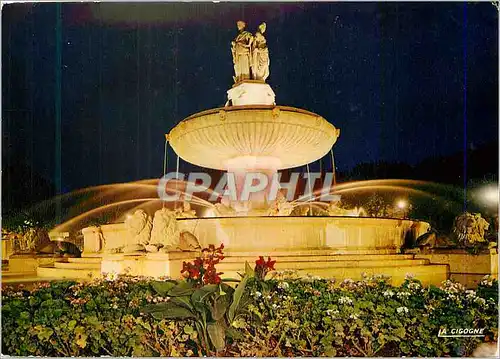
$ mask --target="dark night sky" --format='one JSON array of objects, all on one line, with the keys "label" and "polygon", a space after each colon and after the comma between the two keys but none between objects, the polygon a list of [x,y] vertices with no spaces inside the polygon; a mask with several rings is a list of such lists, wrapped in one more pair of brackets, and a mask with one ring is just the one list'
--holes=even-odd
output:
[{"label": "dark night sky", "polygon": [[[322,115],[343,131],[335,147],[337,167],[348,170],[360,162],[399,161],[413,164],[427,157],[447,155],[495,140],[498,136],[498,12],[489,2],[467,4],[466,3],[346,3],[230,4],[226,3],[180,4],[16,4],[4,6],[2,14],[2,167],[24,161],[38,173],[57,183],[57,136],[61,135],[60,182],[63,192],[93,185],[159,177],[162,172],[164,135],[178,122],[192,113],[224,105],[227,90],[232,84],[230,42],[236,33],[235,20],[245,19],[252,33],[261,21],[267,21],[267,37],[271,60],[271,74],[268,81],[275,91],[278,104],[304,108]],[[61,124],[59,133],[56,119],[58,71],[60,75],[60,104]],[[57,31],[58,7],[62,18]]]}]

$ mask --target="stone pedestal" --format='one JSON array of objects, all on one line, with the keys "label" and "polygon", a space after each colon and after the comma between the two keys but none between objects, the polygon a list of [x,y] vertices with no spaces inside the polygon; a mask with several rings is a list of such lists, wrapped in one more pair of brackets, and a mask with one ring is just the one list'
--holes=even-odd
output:
[{"label": "stone pedestal", "polygon": [[27,273],[36,272],[39,266],[43,266],[52,265],[57,257],[52,254],[37,254],[27,253],[25,254],[14,254],[9,257],[9,272],[22,273]]},{"label": "stone pedestal", "polygon": [[485,275],[491,275],[498,278],[498,255],[495,251],[489,252],[483,252],[473,255],[462,249],[437,249],[430,253],[417,253],[415,256],[416,259],[425,259],[429,260],[431,264],[442,264],[449,265],[450,271],[450,279],[457,281],[467,287],[472,288],[476,287]]},{"label": "stone pedestal", "polygon": [[194,260],[198,253],[196,252],[179,252],[157,253],[131,254],[107,254],[103,255],[101,263],[101,274],[109,273],[126,274],[135,276],[162,277],[181,278],[181,272],[184,261],[189,262]]},{"label": "stone pedestal", "polygon": [[236,106],[253,105],[275,105],[275,93],[269,85],[260,81],[252,81],[248,80],[243,82],[238,83],[234,87],[227,91],[228,97],[228,105]]},{"label": "stone pedestal", "polygon": [[8,260],[9,258],[13,253],[13,241],[10,239],[3,239],[2,242],[2,260]]}]

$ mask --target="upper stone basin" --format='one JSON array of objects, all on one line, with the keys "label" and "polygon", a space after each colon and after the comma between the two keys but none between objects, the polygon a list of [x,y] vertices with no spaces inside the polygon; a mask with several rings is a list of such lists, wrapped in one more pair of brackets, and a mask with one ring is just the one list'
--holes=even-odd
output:
[{"label": "upper stone basin", "polygon": [[181,122],[168,134],[168,139],[175,152],[184,160],[199,166],[227,171],[230,163],[236,159],[252,157],[257,159],[262,158],[272,162],[275,170],[297,167],[310,163],[324,156],[331,148],[339,137],[340,131],[321,116],[308,111],[292,107],[268,105],[249,105],[218,108],[194,114]]}]

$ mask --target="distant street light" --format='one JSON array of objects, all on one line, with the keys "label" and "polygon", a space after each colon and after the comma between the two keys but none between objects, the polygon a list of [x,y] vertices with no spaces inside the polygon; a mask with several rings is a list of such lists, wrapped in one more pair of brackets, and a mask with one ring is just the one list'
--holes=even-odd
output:
[{"label": "distant street light", "polygon": [[408,202],[406,200],[402,199],[401,199],[397,201],[396,205],[399,209],[403,209],[402,210],[407,208],[408,206]]},{"label": "distant street light", "polygon": [[405,199],[399,199],[395,201],[394,216],[396,218],[407,218],[408,212],[410,207],[409,202]]},{"label": "distant street light", "polygon": [[497,207],[499,202],[499,189],[497,184],[491,184],[483,187],[478,190],[478,196],[481,202],[486,205],[490,206]]}]

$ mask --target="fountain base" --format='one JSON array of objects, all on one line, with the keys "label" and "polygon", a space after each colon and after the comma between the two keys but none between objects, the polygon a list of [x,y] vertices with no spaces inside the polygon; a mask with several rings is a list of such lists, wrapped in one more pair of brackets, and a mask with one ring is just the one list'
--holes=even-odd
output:
[{"label": "fountain base", "polygon": [[[429,223],[407,220],[371,218],[333,217],[233,217],[231,218],[200,218],[178,219],[179,229],[189,231],[197,237],[202,247],[224,243],[225,247],[224,252],[226,257],[217,267],[225,278],[239,278],[238,273],[244,272],[244,265],[246,261],[252,265],[259,256],[270,256],[277,261],[276,266],[277,271],[292,270],[302,276],[307,274],[340,280],[348,278],[359,280],[364,272],[369,275],[380,274],[391,276],[393,285],[401,283],[407,273],[411,273],[425,284],[438,284],[449,277],[448,265],[434,265],[423,259],[415,259],[414,254],[399,254],[406,238],[415,238],[427,231]],[[183,261],[192,261],[198,253],[190,252],[117,254],[102,254],[102,243],[105,243],[104,249],[118,247],[120,243],[127,243],[129,235],[124,224],[120,223],[94,227],[84,228],[84,252],[79,262],[91,261],[93,275],[112,272],[159,277],[163,275],[179,279]]]}]

